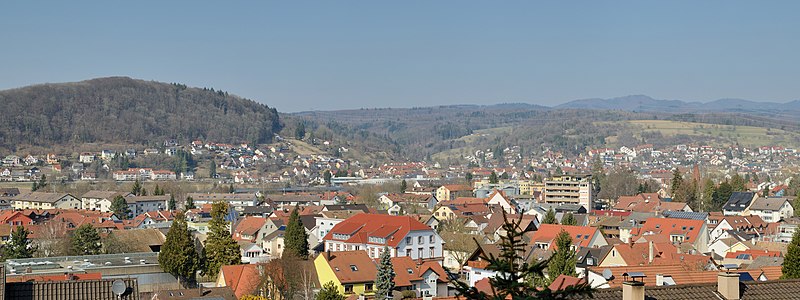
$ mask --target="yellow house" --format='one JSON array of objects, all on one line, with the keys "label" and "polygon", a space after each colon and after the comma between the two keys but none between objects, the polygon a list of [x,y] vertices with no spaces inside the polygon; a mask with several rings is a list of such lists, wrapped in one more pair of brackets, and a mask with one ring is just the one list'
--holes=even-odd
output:
[{"label": "yellow house", "polygon": [[473,190],[471,186],[467,185],[443,185],[436,190],[436,199],[441,202],[442,201],[447,201],[452,200],[458,197],[468,197],[472,196]]},{"label": "yellow house", "polygon": [[440,206],[439,208],[435,210],[434,215],[438,220],[448,220],[456,218],[456,216],[454,212],[450,207],[446,206]]},{"label": "yellow house", "polygon": [[361,250],[349,251],[324,252],[317,256],[314,263],[320,286],[332,281],[337,289],[346,296],[353,295],[374,295],[374,283],[377,274],[377,270],[376,266],[365,251]]}]

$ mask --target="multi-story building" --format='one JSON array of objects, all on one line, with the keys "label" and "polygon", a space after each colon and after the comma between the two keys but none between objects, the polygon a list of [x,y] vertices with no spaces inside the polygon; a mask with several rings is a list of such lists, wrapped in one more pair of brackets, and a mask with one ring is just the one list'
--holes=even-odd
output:
[{"label": "multi-story building", "polygon": [[325,251],[342,251],[363,250],[372,258],[378,258],[383,248],[388,247],[392,257],[408,256],[414,259],[438,259],[443,257],[442,239],[432,228],[409,216],[392,216],[376,214],[364,214],[356,214],[334,226],[323,238]]},{"label": "multi-story building", "polygon": [[593,205],[591,175],[559,175],[544,181],[545,187],[544,186],[543,200],[545,203],[564,204],[578,204],[585,207],[587,210],[591,210]]},{"label": "multi-story building", "polygon": [[92,210],[104,212],[109,212],[113,200],[118,196],[126,197],[131,194],[122,192],[112,191],[103,191],[93,190],[86,193],[81,196],[81,205],[82,209],[88,210]]},{"label": "multi-story building", "polygon": [[65,193],[63,193],[30,192],[32,193],[21,194],[13,198],[12,199],[12,207],[15,209],[51,209],[55,208],[68,209],[81,209],[81,201],[72,195]]},{"label": "multi-story building", "polygon": [[248,206],[257,206],[260,202],[256,193],[243,193],[239,194],[233,193],[188,193],[186,197],[192,197],[195,205],[200,206],[207,204],[212,204],[218,201],[226,202],[231,206],[238,209]]}]

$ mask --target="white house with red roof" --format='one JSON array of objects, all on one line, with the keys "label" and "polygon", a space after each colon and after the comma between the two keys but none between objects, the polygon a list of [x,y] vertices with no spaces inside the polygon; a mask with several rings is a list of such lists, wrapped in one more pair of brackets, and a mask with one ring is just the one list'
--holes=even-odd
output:
[{"label": "white house with red roof", "polygon": [[695,250],[700,253],[704,253],[708,252],[709,236],[709,231],[704,220],[681,219],[675,218],[648,218],[640,228],[634,228],[631,232],[631,240],[638,242],[652,241],[657,242],[670,242],[674,244],[687,244],[692,245]]},{"label": "white house with red roof", "polygon": [[544,250],[555,249],[555,239],[562,230],[570,234],[572,238],[573,246],[576,251],[583,247],[595,248],[601,246],[608,245],[608,242],[598,228],[586,226],[575,226],[555,224],[541,224],[537,230],[526,234],[530,237],[530,245]]},{"label": "white house with red roof", "polygon": [[392,257],[398,257],[407,256],[413,259],[437,259],[443,257],[442,239],[432,228],[409,216],[395,216],[376,214],[364,214],[355,215],[335,225],[323,238],[325,251],[342,251],[365,250],[371,258],[378,258],[382,249],[388,246]]}]

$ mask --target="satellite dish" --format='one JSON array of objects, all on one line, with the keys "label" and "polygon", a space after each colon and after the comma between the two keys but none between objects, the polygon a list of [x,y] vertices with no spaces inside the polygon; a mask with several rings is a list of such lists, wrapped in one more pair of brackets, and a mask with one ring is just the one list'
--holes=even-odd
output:
[{"label": "satellite dish", "polygon": [[602,273],[603,277],[607,280],[611,280],[613,277],[612,271],[609,269],[604,269]]},{"label": "satellite dish", "polygon": [[112,286],[112,292],[119,297],[125,293],[127,289],[126,285],[122,280],[118,279],[113,281]]}]

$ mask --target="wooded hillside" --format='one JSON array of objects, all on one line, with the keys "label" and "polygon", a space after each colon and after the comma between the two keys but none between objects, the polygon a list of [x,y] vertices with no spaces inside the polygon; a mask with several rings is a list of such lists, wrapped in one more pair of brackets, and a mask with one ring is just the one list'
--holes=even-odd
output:
[{"label": "wooded hillside", "polygon": [[126,77],[110,77],[71,83],[45,84],[0,91],[0,148],[15,150],[18,146],[27,145],[48,147],[57,145],[64,146],[87,143],[147,144],[158,143],[168,139],[190,140],[199,139],[220,142],[238,142],[263,143],[271,141],[274,133],[280,130],[281,124],[277,111],[265,105],[220,91],[203,88],[191,88],[181,84],[172,84],[131,79]]}]

